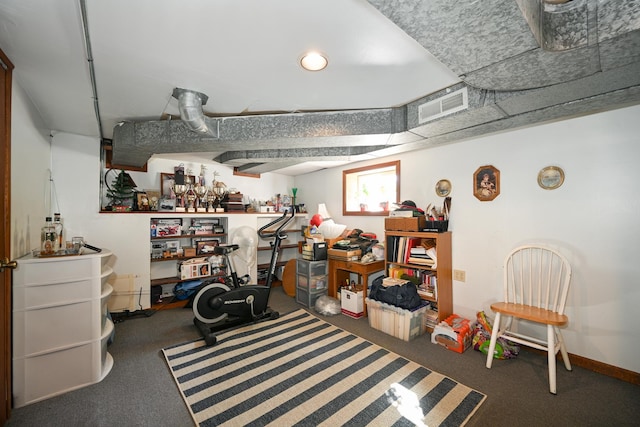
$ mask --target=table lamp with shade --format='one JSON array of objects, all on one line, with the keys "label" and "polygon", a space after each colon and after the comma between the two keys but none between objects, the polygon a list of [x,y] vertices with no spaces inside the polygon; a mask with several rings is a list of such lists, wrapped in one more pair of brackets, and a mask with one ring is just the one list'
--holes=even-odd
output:
[{"label": "table lamp with shade", "polygon": [[339,237],[343,233],[346,228],[346,225],[335,224],[327,208],[325,203],[319,203],[318,206],[317,214],[312,217],[312,221],[318,214],[320,217],[320,222],[317,226],[319,232],[326,238],[332,239]]}]

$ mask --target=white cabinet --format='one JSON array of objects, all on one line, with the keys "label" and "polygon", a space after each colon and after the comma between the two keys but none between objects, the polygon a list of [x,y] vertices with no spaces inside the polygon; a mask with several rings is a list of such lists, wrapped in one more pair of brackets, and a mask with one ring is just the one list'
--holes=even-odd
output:
[{"label": "white cabinet", "polygon": [[108,280],[113,271],[108,265],[112,252],[105,250],[99,253],[45,258],[35,258],[30,255],[19,259],[17,268],[13,271],[13,391],[15,408],[23,406],[101,381],[111,370],[114,361],[107,351],[107,344],[113,330],[113,324],[107,316],[107,303],[113,289]]}]

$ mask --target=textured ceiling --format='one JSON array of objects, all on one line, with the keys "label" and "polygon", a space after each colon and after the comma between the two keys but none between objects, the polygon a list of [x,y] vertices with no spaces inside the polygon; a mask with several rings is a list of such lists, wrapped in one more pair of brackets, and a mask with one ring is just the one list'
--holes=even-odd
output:
[{"label": "textured ceiling", "polygon": [[[3,0],[0,4],[0,46],[16,65],[16,76],[51,129],[113,139],[114,163],[141,166],[152,156],[213,159],[247,172],[298,174],[325,167],[438,145],[502,130],[640,103],[640,0],[573,0],[561,5],[547,5],[538,0],[386,1],[381,0],[265,1],[254,0],[173,2],[169,1],[73,1]],[[190,130],[178,117],[176,100],[170,96],[176,86],[205,93],[210,98],[203,108],[212,134],[204,137]],[[419,120],[420,105],[466,88],[469,103],[466,109],[425,123]],[[310,48],[317,48],[329,56],[329,67],[322,72],[306,73],[296,63],[301,53]],[[83,10],[88,37],[83,35]]]}]

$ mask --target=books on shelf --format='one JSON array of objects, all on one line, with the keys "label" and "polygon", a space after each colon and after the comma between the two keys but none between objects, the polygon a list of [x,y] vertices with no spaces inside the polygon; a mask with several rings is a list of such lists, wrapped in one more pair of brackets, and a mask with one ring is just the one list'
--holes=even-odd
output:
[{"label": "books on shelf", "polygon": [[436,255],[437,253],[435,247],[428,244],[423,238],[407,236],[396,236],[391,239],[389,247],[387,249],[388,259],[392,262],[407,264],[415,264],[429,266],[435,269],[437,262]]},{"label": "books on shelf", "polygon": [[433,274],[423,276],[421,283],[418,287],[418,294],[425,297],[430,298],[437,299],[437,276]]},{"label": "books on shelf", "polygon": [[433,266],[435,263],[435,261],[429,257],[415,256],[409,256],[407,259],[407,263],[412,264],[417,264],[429,266]]}]

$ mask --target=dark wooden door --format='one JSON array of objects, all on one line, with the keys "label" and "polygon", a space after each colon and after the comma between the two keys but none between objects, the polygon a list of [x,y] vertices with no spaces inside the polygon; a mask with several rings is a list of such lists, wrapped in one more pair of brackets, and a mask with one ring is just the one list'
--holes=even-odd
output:
[{"label": "dark wooden door", "polygon": [[[10,218],[11,206],[10,201],[11,191],[11,161],[11,101],[12,73],[13,65],[1,50],[0,51],[0,164],[0,210],[2,217],[0,224],[0,262],[11,257],[10,248]],[[12,386],[11,381],[11,357],[12,353],[11,346],[11,269],[5,267],[0,274],[0,406],[0,425],[4,425],[9,418],[12,404],[11,399]]]}]

